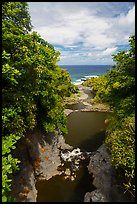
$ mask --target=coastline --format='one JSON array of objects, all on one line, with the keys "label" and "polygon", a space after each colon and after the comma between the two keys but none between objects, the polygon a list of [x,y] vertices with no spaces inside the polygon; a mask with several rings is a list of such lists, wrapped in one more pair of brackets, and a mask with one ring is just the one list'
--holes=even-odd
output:
[{"label": "coastline", "polygon": [[94,96],[94,92],[92,88],[93,87],[88,87],[81,84],[78,84],[74,86],[77,86],[79,90],[79,92],[75,94],[71,97],[68,98],[64,101],[65,105],[65,109],[64,111],[66,116],[67,116],[71,113],[79,110],[84,111],[92,111],[108,112],[112,112],[107,104],[99,103],[92,102],[92,100]]},{"label": "coastline", "polygon": [[72,82],[72,84],[76,85],[80,85],[85,81],[90,78],[99,77],[98,75],[88,75],[90,76],[85,76]]}]

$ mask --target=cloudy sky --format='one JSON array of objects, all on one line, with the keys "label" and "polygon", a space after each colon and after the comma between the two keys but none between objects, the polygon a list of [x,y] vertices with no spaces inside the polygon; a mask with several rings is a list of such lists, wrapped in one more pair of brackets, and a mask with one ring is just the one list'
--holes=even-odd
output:
[{"label": "cloudy sky", "polygon": [[128,40],[130,35],[134,35],[135,31],[135,2],[28,2],[31,19],[34,31],[38,32],[41,36],[44,39],[50,43],[54,46],[56,50],[61,52],[59,65],[80,65],[110,64],[114,64],[113,60],[111,55],[116,53],[121,50],[129,49],[129,44]]}]

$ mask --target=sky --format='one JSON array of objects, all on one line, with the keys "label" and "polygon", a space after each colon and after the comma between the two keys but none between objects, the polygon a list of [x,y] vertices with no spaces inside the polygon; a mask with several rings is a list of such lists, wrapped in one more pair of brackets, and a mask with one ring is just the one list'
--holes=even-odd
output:
[{"label": "sky", "polygon": [[32,25],[33,25],[33,30],[40,34],[42,38],[53,45],[56,50],[60,52],[60,58],[59,65],[111,65],[115,63],[112,58],[112,54],[115,54],[122,50],[129,50],[129,43],[128,41],[130,36],[135,34],[135,2],[28,2]]}]

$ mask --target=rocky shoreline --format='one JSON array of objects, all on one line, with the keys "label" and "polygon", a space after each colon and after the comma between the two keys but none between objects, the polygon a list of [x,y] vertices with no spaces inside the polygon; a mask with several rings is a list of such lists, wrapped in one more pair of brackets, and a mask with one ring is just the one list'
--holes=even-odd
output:
[{"label": "rocky shoreline", "polygon": [[79,90],[79,93],[73,95],[73,97],[68,98],[64,103],[66,108],[65,109],[65,114],[68,115],[73,112],[76,111],[80,111],[78,110],[85,111],[96,111],[107,112],[111,112],[111,111],[110,107],[104,104],[101,104],[93,103],[92,100],[94,93],[94,92],[91,87],[87,87],[82,85],[82,84],[78,85],[77,86]]},{"label": "rocky shoreline", "polygon": [[[93,175],[94,179],[93,184],[97,190],[90,192],[86,192],[83,202],[109,202],[113,200],[118,201],[118,199],[111,198],[116,196],[111,196],[115,190],[115,195],[119,198],[119,193],[116,187],[113,183],[112,178],[114,177],[110,156],[108,153],[104,143],[97,151],[89,153],[81,152],[79,148],[75,149],[71,146],[66,143],[62,133],[58,130],[51,134],[46,134],[36,128],[27,135],[26,139],[22,138],[18,144],[17,150],[21,151],[19,152],[15,151],[15,156],[17,156],[21,161],[20,171],[14,174],[12,186],[12,190],[11,195],[15,197],[18,202],[37,202],[37,195],[36,182],[40,180],[48,180],[54,176],[64,174],[65,179],[69,179],[73,181],[75,178],[75,170],[78,169],[80,161],[90,157],[88,168],[89,173]],[[67,107],[71,104],[71,107],[65,109],[65,114],[68,115],[74,111],[79,111],[77,110],[86,111],[103,111],[107,112],[111,111],[107,108],[101,108],[95,109],[91,103],[92,90],[79,84],[80,95],[75,95],[75,98],[69,100],[65,102]],[[73,162],[73,170],[68,168],[64,168],[64,162]]]}]

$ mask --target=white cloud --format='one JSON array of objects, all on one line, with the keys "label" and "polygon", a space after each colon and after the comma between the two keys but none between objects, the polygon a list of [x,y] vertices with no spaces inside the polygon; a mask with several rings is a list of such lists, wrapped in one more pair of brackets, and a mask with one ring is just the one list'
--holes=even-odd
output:
[{"label": "white cloud", "polygon": [[[57,44],[69,49],[69,51],[64,52],[60,48],[61,54],[61,60],[68,60],[68,62],[73,61],[74,58],[80,62],[84,61],[84,55],[89,63],[91,58],[95,60],[95,61],[102,60],[102,56],[105,56],[104,60],[108,59],[108,62],[112,61],[111,54],[118,50],[118,46],[119,44],[123,45],[128,43],[129,36],[134,34],[135,30],[135,7],[132,3],[124,2],[39,2],[29,2],[30,9],[32,18],[32,23],[34,26],[34,30],[38,32],[45,40],[54,45],[58,45]],[[78,48],[77,52],[73,51]]]},{"label": "white cloud", "polygon": [[64,46],[67,45],[67,46],[72,44],[76,42],[77,42],[78,37],[79,37],[77,32],[72,30],[70,29],[72,28],[68,28],[65,26],[59,26],[61,27],[57,26],[53,27],[52,26],[50,27],[39,27],[35,30],[38,32],[39,32],[44,39],[53,44],[60,44]]},{"label": "white cloud", "polygon": [[135,19],[135,6],[130,10],[129,11],[127,14],[128,15],[121,15],[119,19],[119,24],[122,26],[128,26],[133,25],[134,27]]},{"label": "white cloud", "polygon": [[102,55],[112,55],[117,49],[117,47],[111,47],[113,48],[108,48],[102,52]]},{"label": "white cloud", "polygon": [[112,45],[116,42],[115,39],[112,38],[107,36],[107,35],[100,33],[96,32],[98,33],[93,33],[88,36],[85,40],[85,46],[89,47],[92,46],[97,48],[95,49],[101,49],[105,48],[103,49],[107,48],[107,47]]},{"label": "white cloud", "polygon": [[135,32],[135,5],[131,10],[127,11],[129,12],[125,14],[121,13],[118,17],[114,18],[108,19],[108,23],[109,22],[111,26],[109,30],[107,32],[109,37],[110,37],[114,38],[117,44],[123,44],[127,43],[128,39],[129,41],[129,36],[134,34]]}]

